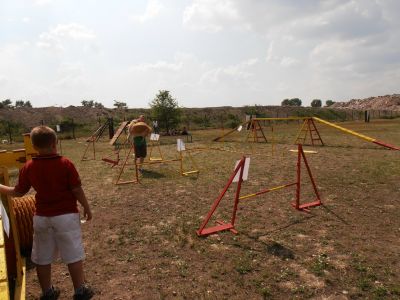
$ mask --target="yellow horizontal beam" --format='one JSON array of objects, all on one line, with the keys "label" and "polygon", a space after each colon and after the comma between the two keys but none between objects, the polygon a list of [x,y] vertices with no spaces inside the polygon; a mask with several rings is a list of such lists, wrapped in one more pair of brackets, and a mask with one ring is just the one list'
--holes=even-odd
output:
[{"label": "yellow horizontal beam", "polygon": [[374,142],[376,139],[369,137],[365,135],[360,134],[354,131],[347,129],[343,127],[327,121],[316,117],[313,117],[313,119],[319,122],[324,124],[335,128],[344,132],[355,136],[370,142]]},{"label": "yellow horizontal beam", "polygon": [[285,117],[287,118],[281,117],[275,117],[277,118],[272,117],[270,118],[254,118],[251,120],[260,121],[270,121],[279,120],[283,121],[292,120],[303,120],[313,118],[311,117]]},{"label": "yellow horizontal beam", "polygon": [[9,151],[4,151],[0,152],[0,166],[2,166],[8,168],[20,168],[25,164],[26,160],[26,153],[25,149],[17,149],[19,150]]}]

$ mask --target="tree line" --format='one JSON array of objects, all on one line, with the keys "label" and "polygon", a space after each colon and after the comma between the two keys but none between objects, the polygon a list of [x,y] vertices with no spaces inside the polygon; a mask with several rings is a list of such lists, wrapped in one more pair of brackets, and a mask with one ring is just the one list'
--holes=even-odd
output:
[{"label": "tree line", "polygon": [[[298,107],[302,106],[302,102],[301,99],[297,98],[294,98],[290,99],[285,99],[281,102],[281,106],[298,106]],[[322,100],[318,99],[313,99],[311,102],[311,107],[322,107]],[[335,103],[333,100],[326,100],[325,103],[325,107],[328,107]]]},{"label": "tree line", "polygon": [[32,108],[32,103],[31,105],[30,101],[16,100],[14,106],[10,99],[7,99],[0,102],[0,109],[5,108],[12,108],[25,107]]}]

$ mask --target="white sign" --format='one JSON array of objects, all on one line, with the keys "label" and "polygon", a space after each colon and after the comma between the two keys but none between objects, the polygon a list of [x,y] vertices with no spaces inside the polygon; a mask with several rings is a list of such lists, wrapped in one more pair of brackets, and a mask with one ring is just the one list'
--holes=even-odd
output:
[{"label": "white sign", "polygon": [[238,133],[239,132],[242,130],[243,126],[241,124],[237,129]]},{"label": "white sign", "polygon": [[180,151],[185,151],[185,145],[182,139],[177,139],[177,151],[182,152]]},{"label": "white sign", "polygon": [[[245,181],[249,178],[248,177],[250,162],[250,157],[246,157],[245,160],[243,174],[242,178],[244,182]],[[239,181],[240,171],[241,173],[240,169],[239,169],[235,176],[233,180],[233,182],[237,182]],[[240,162],[240,160],[238,160],[235,164],[234,171]]]},{"label": "white sign", "polygon": [[60,125],[56,125],[56,130],[57,132],[61,132],[61,128]]},{"label": "white sign", "polygon": [[8,216],[4,207],[1,201],[0,202],[0,213],[3,225],[4,230],[8,237],[9,237],[10,225]]},{"label": "white sign", "polygon": [[151,133],[150,138],[151,141],[158,141],[160,136],[159,134]]}]

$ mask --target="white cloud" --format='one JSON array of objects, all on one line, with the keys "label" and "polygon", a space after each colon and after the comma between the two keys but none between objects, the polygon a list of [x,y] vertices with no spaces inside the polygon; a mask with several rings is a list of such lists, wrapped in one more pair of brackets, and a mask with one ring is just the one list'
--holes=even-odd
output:
[{"label": "white cloud", "polygon": [[53,3],[55,1],[53,0],[33,0],[34,5],[41,6]]},{"label": "white cloud", "polygon": [[174,71],[174,72],[178,71],[182,69],[182,62],[171,63],[164,61],[159,61],[155,63],[144,63],[132,66],[130,68],[131,71],[164,71],[162,70],[169,71]]},{"label": "white cloud", "polygon": [[281,66],[286,67],[292,67],[299,64],[299,60],[295,58],[291,57],[288,57],[286,56],[282,58],[280,62]]},{"label": "white cloud", "polygon": [[217,1],[209,0],[195,0],[192,4],[185,8],[183,15],[183,24],[191,29],[198,30],[202,30],[214,32],[218,32],[224,28],[231,26],[237,28],[247,28],[247,25],[243,23],[239,13],[234,2],[230,0],[221,0]]},{"label": "white cloud", "polygon": [[142,15],[135,15],[131,18],[134,20],[140,23],[144,23],[159,16],[163,9],[164,9],[164,5],[160,2],[155,0],[149,0],[147,4],[145,11]]},{"label": "white cloud", "polygon": [[86,27],[82,25],[75,23],[71,23],[67,24],[60,24],[46,32],[40,34],[39,39],[37,46],[41,48],[45,48],[55,50],[65,50],[65,44],[71,41],[83,41],[92,40],[96,37],[93,31]]}]

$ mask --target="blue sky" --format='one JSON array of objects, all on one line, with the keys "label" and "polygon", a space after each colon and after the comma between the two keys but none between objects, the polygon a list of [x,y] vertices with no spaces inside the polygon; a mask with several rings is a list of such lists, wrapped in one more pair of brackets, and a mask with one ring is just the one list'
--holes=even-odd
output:
[{"label": "blue sky", "polygon": [[284,98],[300,97],[306,106],[314,99],[341,101],[385,94],[399,93],[400,71],[400,0],[329,0],[325,1],[301,0],[202,0],[184,1],[164,0],[137,1],[13,0],[0,0],[0,100],[29,100],[35,106],[57,106],[80,105],[82,100],[95,100],[111,108],[114,100],[126,102],[129,107],[147,107],[159,90],[168,89],[182,107],[264,105],[279,105]]}]

